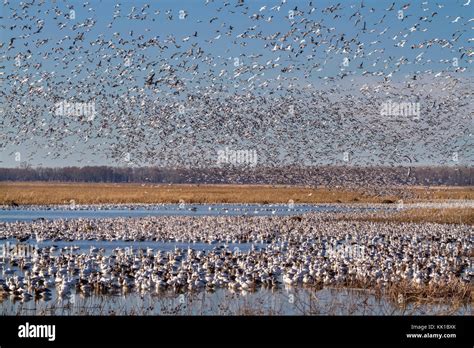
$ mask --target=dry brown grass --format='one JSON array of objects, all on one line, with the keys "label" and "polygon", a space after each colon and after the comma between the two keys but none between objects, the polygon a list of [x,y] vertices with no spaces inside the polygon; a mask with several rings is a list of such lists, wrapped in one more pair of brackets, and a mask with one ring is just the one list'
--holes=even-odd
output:
[{"label": "dry brown grass", "polygon": [[439,303],[445,303],[448,298],[450,303],[455,309],[467,303],[472,303],[473,297],[473,285],[463,283],[460,281],[453,281],[452,283],[441,286],[428,285],[417,287],[405,282],[401,282],[393,285],[383,291],[385,296],[395,303],[398,303],[403,306],[403,305],[411,303],[428,303],[432,304]]},{"label": "dry brown grass", "polygon": [[[247,185],[164,185],[69,183],[54,183],[32,182],[25,183],[11,182],[1,182],[0,187],[0,204],[9,204],[13,203],[30,205],[41,204],[66,204],[73,200],[78,204],[119,203],[176,203],[183,199],[186,203],[287,203],[290,199],[297,203],[396,203],[401,196],[368,194],[360,190],[297,187],[293,186]],[[454,187],[450,188],[440,187],[427,188],[417,187],[406,187],[403,191],[410,191],[411,199],[404,199],[405,203],[446,199],[474,199],[474,189],[469,187]],[[396,189],[401,193],[401,189]]]}]

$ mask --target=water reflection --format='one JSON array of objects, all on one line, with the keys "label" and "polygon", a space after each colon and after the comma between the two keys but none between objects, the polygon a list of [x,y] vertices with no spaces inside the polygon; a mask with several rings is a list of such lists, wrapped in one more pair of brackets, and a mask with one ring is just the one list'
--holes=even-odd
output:
[{"label": "water reflection", "polygon": [[184,206],[177,204],[160,204],[156,205],[87,205],[81,206],[77,205],[73,206],[36,206],[16,208],[4,207],[0,210],[0,221],[6,222],[23,221],[32,221],[38,219],[52,220],[57,219],[98,218],[133,217],[158,216],[274,216],[284,216],[293,215],[311,212],[348,212],[381,209],[386,209],[389,207],[369,207],[364,205],[358,206],[351,206],[335,204],[318,205],[302,204],[271,204],[267,205],[253,204],[189,204]]},{"label": "water reflection", "polygon": [[272,290],[263,288],[253,292],[237,292],[221,289],[214,292],[203,291],[178,294],[171,292],[137,293],[110,295],[97,295],[85,296],[75,293],[65,298],[58,298],[55,293],[50,301],[39,300],[21,301],[4,299],[0,304],[0,313],[4,315],[472,315],[472,307],[468,305],[457,306],[446,304],[434,304],[410,303],[402,306],[377,295],[373,292],[348,289],[323,289],[319,290],[300,288],[289,288]]}]

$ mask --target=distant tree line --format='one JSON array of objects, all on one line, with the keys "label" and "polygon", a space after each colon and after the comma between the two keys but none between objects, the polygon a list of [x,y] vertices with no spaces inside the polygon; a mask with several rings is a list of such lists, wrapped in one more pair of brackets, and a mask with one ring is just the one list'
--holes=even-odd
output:
[{"label": "distant tree line", "polygon": [[175,169],[152,167],[142,167],[138,168],[126,167],[92,166],[78,167],[46,168],[38,167],[0,168],[0,181],[44,181],[114,183],[176,183],[215,184],[272,184],[337,186],[338,185],[362,186],[399,185],[446,185],[469,186],[473,184],[473,167],[462,166],[416,167],[367,167],[345,166],[297,167],[233,167],[229,166],[220,168],[187,168]]}]

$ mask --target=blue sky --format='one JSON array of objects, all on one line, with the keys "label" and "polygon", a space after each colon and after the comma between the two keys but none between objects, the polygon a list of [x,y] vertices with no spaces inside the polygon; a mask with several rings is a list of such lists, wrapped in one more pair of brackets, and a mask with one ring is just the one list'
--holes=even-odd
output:
[{"label": "blue sky", "polygon": [[[450,74],[462,81],[472,81],[471,58],[473,13],[471,4],[464,6],[469,1],[417,1],[403,9],[408,2],[397,1],[390,12],[393,1],[341,1],[339,8],[336,1],[245,1],[243,7],[235,7],[237,1],[174,1],[154,1],[59,1],[38,5],[37,1],[23,12],[21,2],[11,2],[1,7],[2,19],[1,39],[4,77],[16,77],[3,82],[2,104],[9,111],[2,115],[2,127],[5,132],[0,150],[0,166],[18,166],[14,154],[21,153],[22,160],[34,165],[53,166],[99,164],[121,165],[107,150],[117,142],[113,137],[103,138],[101,131],[119,135],[123,132],[116,124],[107,124],[104,131],[96,126],[106,124],[113,102],[120,95],[137,86],[141,87],[149,74],[160,75],[160,65],[165,64],[177,71],[175,75],[186,83],[185,92],[175,97],[176,101],[184,100],[194,91],[212,86],[208,76],[219,76],[216,81],[227,94],[252,92],[260,97],[280,84],[286,88],[276,92],[283,95],[293,88],[308,87],[317,90],[331,89],[331,78],[337,81],[338,90],[359,87],[350,93],[359,94],[360,86],[377,84],[393,70],[390,80],[401,85],[414,75],[440,86],[433,77],[439,72]],[[453,164],[446,158],[459,151],[462,164],[472,164],[472,150],[464,148],[472,142],[472,120],[466,106],[459,106],[461,112],[456,111],[457,123],[465,121],[465,128],[453,144],[435,153],[430,147],[424,148],[420,139],[412,139],[420,164]],[[95,122],[95,130],[67,120],[63,122],[52,121],[49,112],[58,100],[96,101],[99,92],[108,96],[96,107],[101,110]],[[362,158],[370,157],[366,148],[357,149],[357,135],[352,135],[347,147]],[[157,91],[147,92],[152,99],[170,98],[170,87],[164,86]],[[137,43],[144,43],[153,38],[168,49],[153,47],[137,50]],[[175,56],[199,47],[204,50],[204,60],[191,55],[184,58]],[[297,143],[289,157],[301,162],[301,147]],[[293,51],[272,50],[275,43],[293,47]],[[180,66],[186,60],[185,66],[200,65],[195,75]],[[332,163],[340,156],[331,153],[319,163]],[[236,78],[236,58],[241,66],[249,68]],[[345,140],[339,138],[337,148],[344,152]],[[69,132],[55,135],[61,123]],[[355,115],[355,122],[364,122],[365,115]],[[66,16],[71,10],[76,11],[74,20]],[[430,91],[435,96],[454,92]],[[131,68],[124,72],[124,61],[130,62]],[[282,42],[277,39],[289,32],[288,39]],[[317,129],[315,133],[328,136],[330,142],[331,135]],[[280,145],[283,154],[290,139]],[[39,93],[31,93],[31,86],[41,89]],[[288,73],[281,73],[284,66],[293,69]],[[185,11],[187,18],[179,19],[180,11]],[[265,145],[248,142],[250,148]],[[343,42],[347,42],[348,53],[342,50]],[[374,153],[375,163],[384,163]],[[99,51],[100,39],[107,44]],[[211,155],[217,149],[215,145],[208,150]],[[403,10],[403,21],[398,16],[398,10]],[[395,133],[403,135],[403,129],[397,128]],[[293,19],[288,18],[291,10],[295,10]],[[347,68],[342,64],[345,58],[349,60]],[[295,125],[294,134],[302,134]],[[258,38],[241,38],[242,34]],[[274,68],[268,68],[269,64],[280,64]],[[444,47],[440,40],[445,40],[449,44]],[[286,126],[291,129],[293,125],[290,120]],[[356,25],[358,12],[362,17]],[[277,33],[282,33],[275,39],[270,38]],[[356,53],[358,49],[364,52],[363,56]],[[127,18],[128,13],[139,18]],[[453,66],[453,59],[458,59],[458,64]],[[381,74],[372,77],[367,72]],[[337,45],[328,52],[330,45]],[[188,156],[195,156],[192,149]],[[297,53],[302,42],[304,47]],[[304,137],[294,141],[304,141]]]}]

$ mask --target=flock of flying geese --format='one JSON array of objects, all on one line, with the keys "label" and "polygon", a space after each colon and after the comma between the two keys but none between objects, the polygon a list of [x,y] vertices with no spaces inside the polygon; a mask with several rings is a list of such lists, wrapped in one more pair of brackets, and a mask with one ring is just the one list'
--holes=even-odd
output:
[{"label": "flock of flying geese", "polygon": [[[0,235],[2,239],[22,236],[36,230],[36,237],[56,240],[131,241],[141,240],[180,241],[190,243],[189,247],[166,251],[162,250],[118,247],[109,251],[93,246],[86,252],[73,244],[65,246],[38,246],[24,256],[11,251],[3,253],[1,264],[0,297],[26,301],[33,298],[48,300],[55,294],[64,299],[74,292],[83,295],[174,291],[178,293],[222,289],[237,291],[254,291],[260,288],[277,288],[283,286],[387,288],[404,284],[409,288],[437,290],[440,296],[453,287],[468,287],[474,274],[472,266],[472,227],[465,225],[409,224],[338,221],[324,214],[307,214],[302,217],[223,217],[203,218],[181,217],[153,217],[142,219],[44,221],[31,224],[15,223],[4,224]],[[248,242],[253,246],[246,250],[229,247],[229,242]],[[210,243],[213,249],[201,250],[191,246],[196,242]],[[256,247],[257,243],[264,243],[264,247]]]},{"label": "flock of flying geese", "polygon": [[[317,1],[271,1],[267,4],[241,0],[195,3],[187,10],[178,3],[171,9],[157,2],[135,6],[131,3],[85,2],[81,5],[35,0],[16,2],[4,0],[1,13],[2,87],[0,91],[3,162],[20,152],[21,160],[41,165],[63,160],[79,161],[82,165],[106,162],[125,166],[206,167],[216,165],[217,151],[225,147],[258,151],[258,167],[293,165],[314,166],[323,164],[406,165],[421,163],[470,163],[473,156],[470,106],[472,77],[469,73],[473,58],[471,30],[473,23],[470,0],[438,4],[432,0],[383,4],[361,0],[322,5]],[[381,105],[387,101],[403,103],[420,103],[421,115],[416,118],[411,115],[381,116]],[[94,104],[94,114],[56,115],[56,105],[61,102]]]}]

